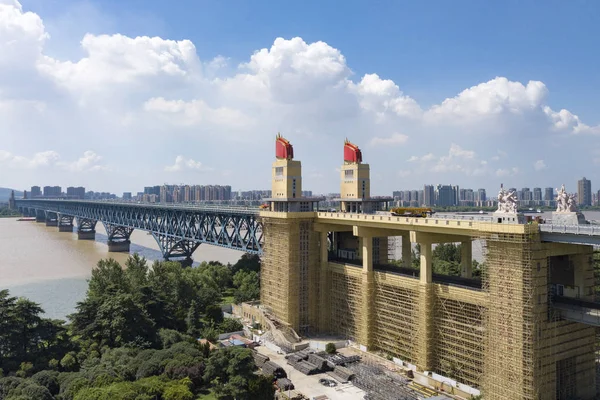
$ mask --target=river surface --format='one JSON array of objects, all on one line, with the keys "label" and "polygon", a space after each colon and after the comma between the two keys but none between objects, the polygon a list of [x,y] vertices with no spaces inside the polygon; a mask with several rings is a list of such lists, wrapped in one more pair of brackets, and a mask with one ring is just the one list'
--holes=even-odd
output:
[{"label": "river surface", "polygon": [[[123,265],[129,255],[125,253],[109,253],[106,244],[107,236],[101,223],[97,224],[96,241],[78,241],[76,233],[59,233],[57,227],[47,227],[43,224],[30,221],[18,221],[12,218],[0,218],[0,289],[9,289],[12,295],[26,297],[41,304],[48,317],[63,319],[74,310],[76,303],[84,298],[87,288],[87,280],[91,275],[92,270],[100,259],[112,257]],[[216,260],[225,263],[235,263],[243,253],[239,251],[208,245],[200,245],[192,257],[197,262]],[[131,237],[131,253],[139,253],[150,261],[163,259],[153,236],[135,229]],[[473,241],[473,258],[481,261],[483,248],[481,241]],[[600,220],[600,211],[584,212],[588,220]],[[399,239],[395,250],[396,258],[401,258],[401,243]],[[546,219],[551,219],[551,213],[547,212],[539,215]]]},{"label": "river surface", "polygon": [[[128,253],[109,253],[106,242],[108,237],[101,223],[96,225],[96,241],[78,240],[76,233],[60,233],[57,227],[47,227],[43,224],[30,221],[18,221],[13,218],[0,218],[0,289],[9,289],[12,296],[26,297],[40,304],[45,311],[47,317],[65,319],[66,315],[72,313],[77,302],[84,298],[87,288],[87,280],[91,276],[91,272],[99,260],[111,257],[123,265],[128,256]],[[157,244],[152,236],[143,231],[136,230],[132,233],[130,253],[138,253],[150,261],[163,259]],[[200,245],[192,257],[197,262],[216,260],[225,263],[235,263],[243,253],[239,251],[208,245]]]}]

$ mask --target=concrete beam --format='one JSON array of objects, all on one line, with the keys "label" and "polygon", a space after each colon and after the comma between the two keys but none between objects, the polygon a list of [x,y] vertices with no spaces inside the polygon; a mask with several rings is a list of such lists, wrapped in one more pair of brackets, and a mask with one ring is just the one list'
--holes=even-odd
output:
[{"label": "concrete beam", "polygon": [[362,226],[358,226],[354,225],[352,231],[354,236],[365,237],[380,237],[399,236],[403,233],[401,231],[391,229],[371,228]]},{"label": "concrete beam", "polygon": [[342,225],[328,224],[318,223],[314,223],[313,225],[313,229],[318,232],[350,232],[354,231],[352,226]]},{"label": "concrete beam", "polygon": [[410,231],[410,238],[411,242],[418,243],[453,243],[462,242],[466,240],[470,240],[470,236],[456,235],[447,234],[429,233],[424,232]]}]

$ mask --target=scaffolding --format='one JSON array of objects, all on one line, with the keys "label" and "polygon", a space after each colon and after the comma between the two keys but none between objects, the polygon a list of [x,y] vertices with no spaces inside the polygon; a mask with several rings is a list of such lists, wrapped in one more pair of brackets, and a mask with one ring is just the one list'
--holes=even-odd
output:
[{"label": "scaffolding", "polygon": [[415,345],[418,332],[417,326],[418,298],[418,280],[413,278],[407,278],[384,272],[376,272],[375,277],[373,343],[376,350],[409,363],[415,363]]},{"label": "scaffolding", "polygon": [[[484,338],[484,318],[486,310],[487,297],[483,293],[465,289],[462,297],[467,297],[467,299],[458,300],[452,296],[448,296],[439,291],[435,297],[434,318],[434,329],[436,361],[434,371],[442,375],[476,388],[480,387],[481,378],[483,374]],[[471,301],[467,301],[468,297],[472,297]]]},{"label": "scaffolding", "polygon": [[490,306],[487,312],[485,324],[486,330],[485,344],[486,350],[484,354],[485,373],[483,379],[483,388],[487,399],[523,399],[532,400],[537,399],[538,390],[534,386],[533,377],[536,364],[534,348],[535,344],[534,327],[538,321],[533,309],[534,293],[532,258],[533,243],[539,240],[536,230],[524,225],[524,234],[514,233],[509,225],[504,233],[493,228],[488,232],[482,232],[484,243],[484,252],[486,263],[483,287],[490,295]]},{"label": "scaffolding", "polygon": [[265,242],[261,271],[261,303],[278,321],[292,329],[305,335],[318,321],[318,291],[319,285],[318,272],[318,234],[312,230],[312,218],[283,218],[271,217],[263,219],[263,229],[269,240]]},{"label": "scaffolding", "polygon": [[363,306],[362,285],[362,268],[346,265],[334,263],[329,263],[329,283],[330,301],[329,305],[330,309],[330,327],[333,332],[353,341],[361,342],[361,327],[364,327],[366,323]]}]

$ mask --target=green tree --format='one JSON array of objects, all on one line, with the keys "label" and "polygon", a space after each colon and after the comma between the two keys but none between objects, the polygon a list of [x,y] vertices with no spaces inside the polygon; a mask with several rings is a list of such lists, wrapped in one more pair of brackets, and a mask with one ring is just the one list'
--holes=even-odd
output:
[{"label": "green tree", "polygon": [[240,270],[233,276],[233,284],[235,288],[234,295],[234,300],[237,304],[258,299],[260,296],[260,282],[257,272]]},{"label": "green tree", "polygon": [[327,343],[326,346],[325,350],[327,354],[335,354],[337,351],[335,344],[330,342],[331,343]]},{"label": "green tree", "polygon": [[219,333],[225,333],[242,331],[243,330],[243,326],[242,324],[239,320],[231,318],[226,318],[218,325],[218,329]]},{"label": "green tree", "polygon": [[221,307],[218,305],[214,304],[207,307],[206,306],[205,315],[207,320],[210,323],[217,325],[223,321],[223,313]]},{"label": "green tree", "polygon": [[258,273],[260,272],[261,261],[259,255],[245,253],[241,257],[231,268],[232,275],[235,275],[238,271],[242,270],[247,272],[252,271]]},{"label": "green tree", "polygon": [[201,327],[200,312],[194,300],[192,300],[188,312],[186,319],[187,334],[193,337],[196,337]]},{"label": "green tree", "polygon": [[205,380],[211,382],[218,397],[223,399],[238,398],[246,398],[248,391],[248,386],[249,382],[254,376],[253,372],[255,368],[254,361],[251,350],[240,347],[228,347],[211,353],[206,366],[206,370],[204,376]]},{"label": "green tree", "polygon": [[273,379],[274,379],[272,375],[266,376],[262,375],[258,375],[248,381],[248,399],[257,400],[273,400],[275,393],[275,388],[273,384]]}]

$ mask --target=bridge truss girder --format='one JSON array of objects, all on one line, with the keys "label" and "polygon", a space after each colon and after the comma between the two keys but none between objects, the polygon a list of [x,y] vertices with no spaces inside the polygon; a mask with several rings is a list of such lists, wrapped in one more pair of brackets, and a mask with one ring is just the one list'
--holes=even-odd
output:
[{"label": "bridge truss girder", "polygon": [[74,217],[69,215],[62,214],[58,214],[58,218],[57,216],[59,226],[73,226],[73,221]]},{"label": "bridge truss girder", "polygon": [[105,225],[118,226],[131,229],[137,229],[172,238],[176,240],[186,240],[196,243],[204,243],[238,250],[254,254],[261,254],[263,246],[263,235],[262,224],[258,219],[258,211],[249,210],[215,209],[203,209],[199,207],[178,208],[135,204],[121,204],[85,201],[37,200],[17,200],[18,206],[28,206],[69,215],[79,218],[100,221]]},{"label": "bridge truss girder", "polygon": [[191,257],[195,250],[199,247],[201,243],[190,240],[180,239],[165,235],[153,233],[153,236],[157,242],[164,259],[169,260],[173,258],[178,258],[182,257],[187,260],[191,260]]},{"label": "bridge truss girder", "polygon": [[76,220],[78,228],[78,232],[95,232],[95,228],[98,221],[97,220],[89,219],[81,217],[76,217]]},{"label": "bridge truss girder", "polygon": [[118,243],[121,242],[125,242],[129,243],[131,234],[134,230],[134,228],[128,227],[126,226],[110,224],[103,221],[103,224],[107,233],[109,243],[110,242]]}]

